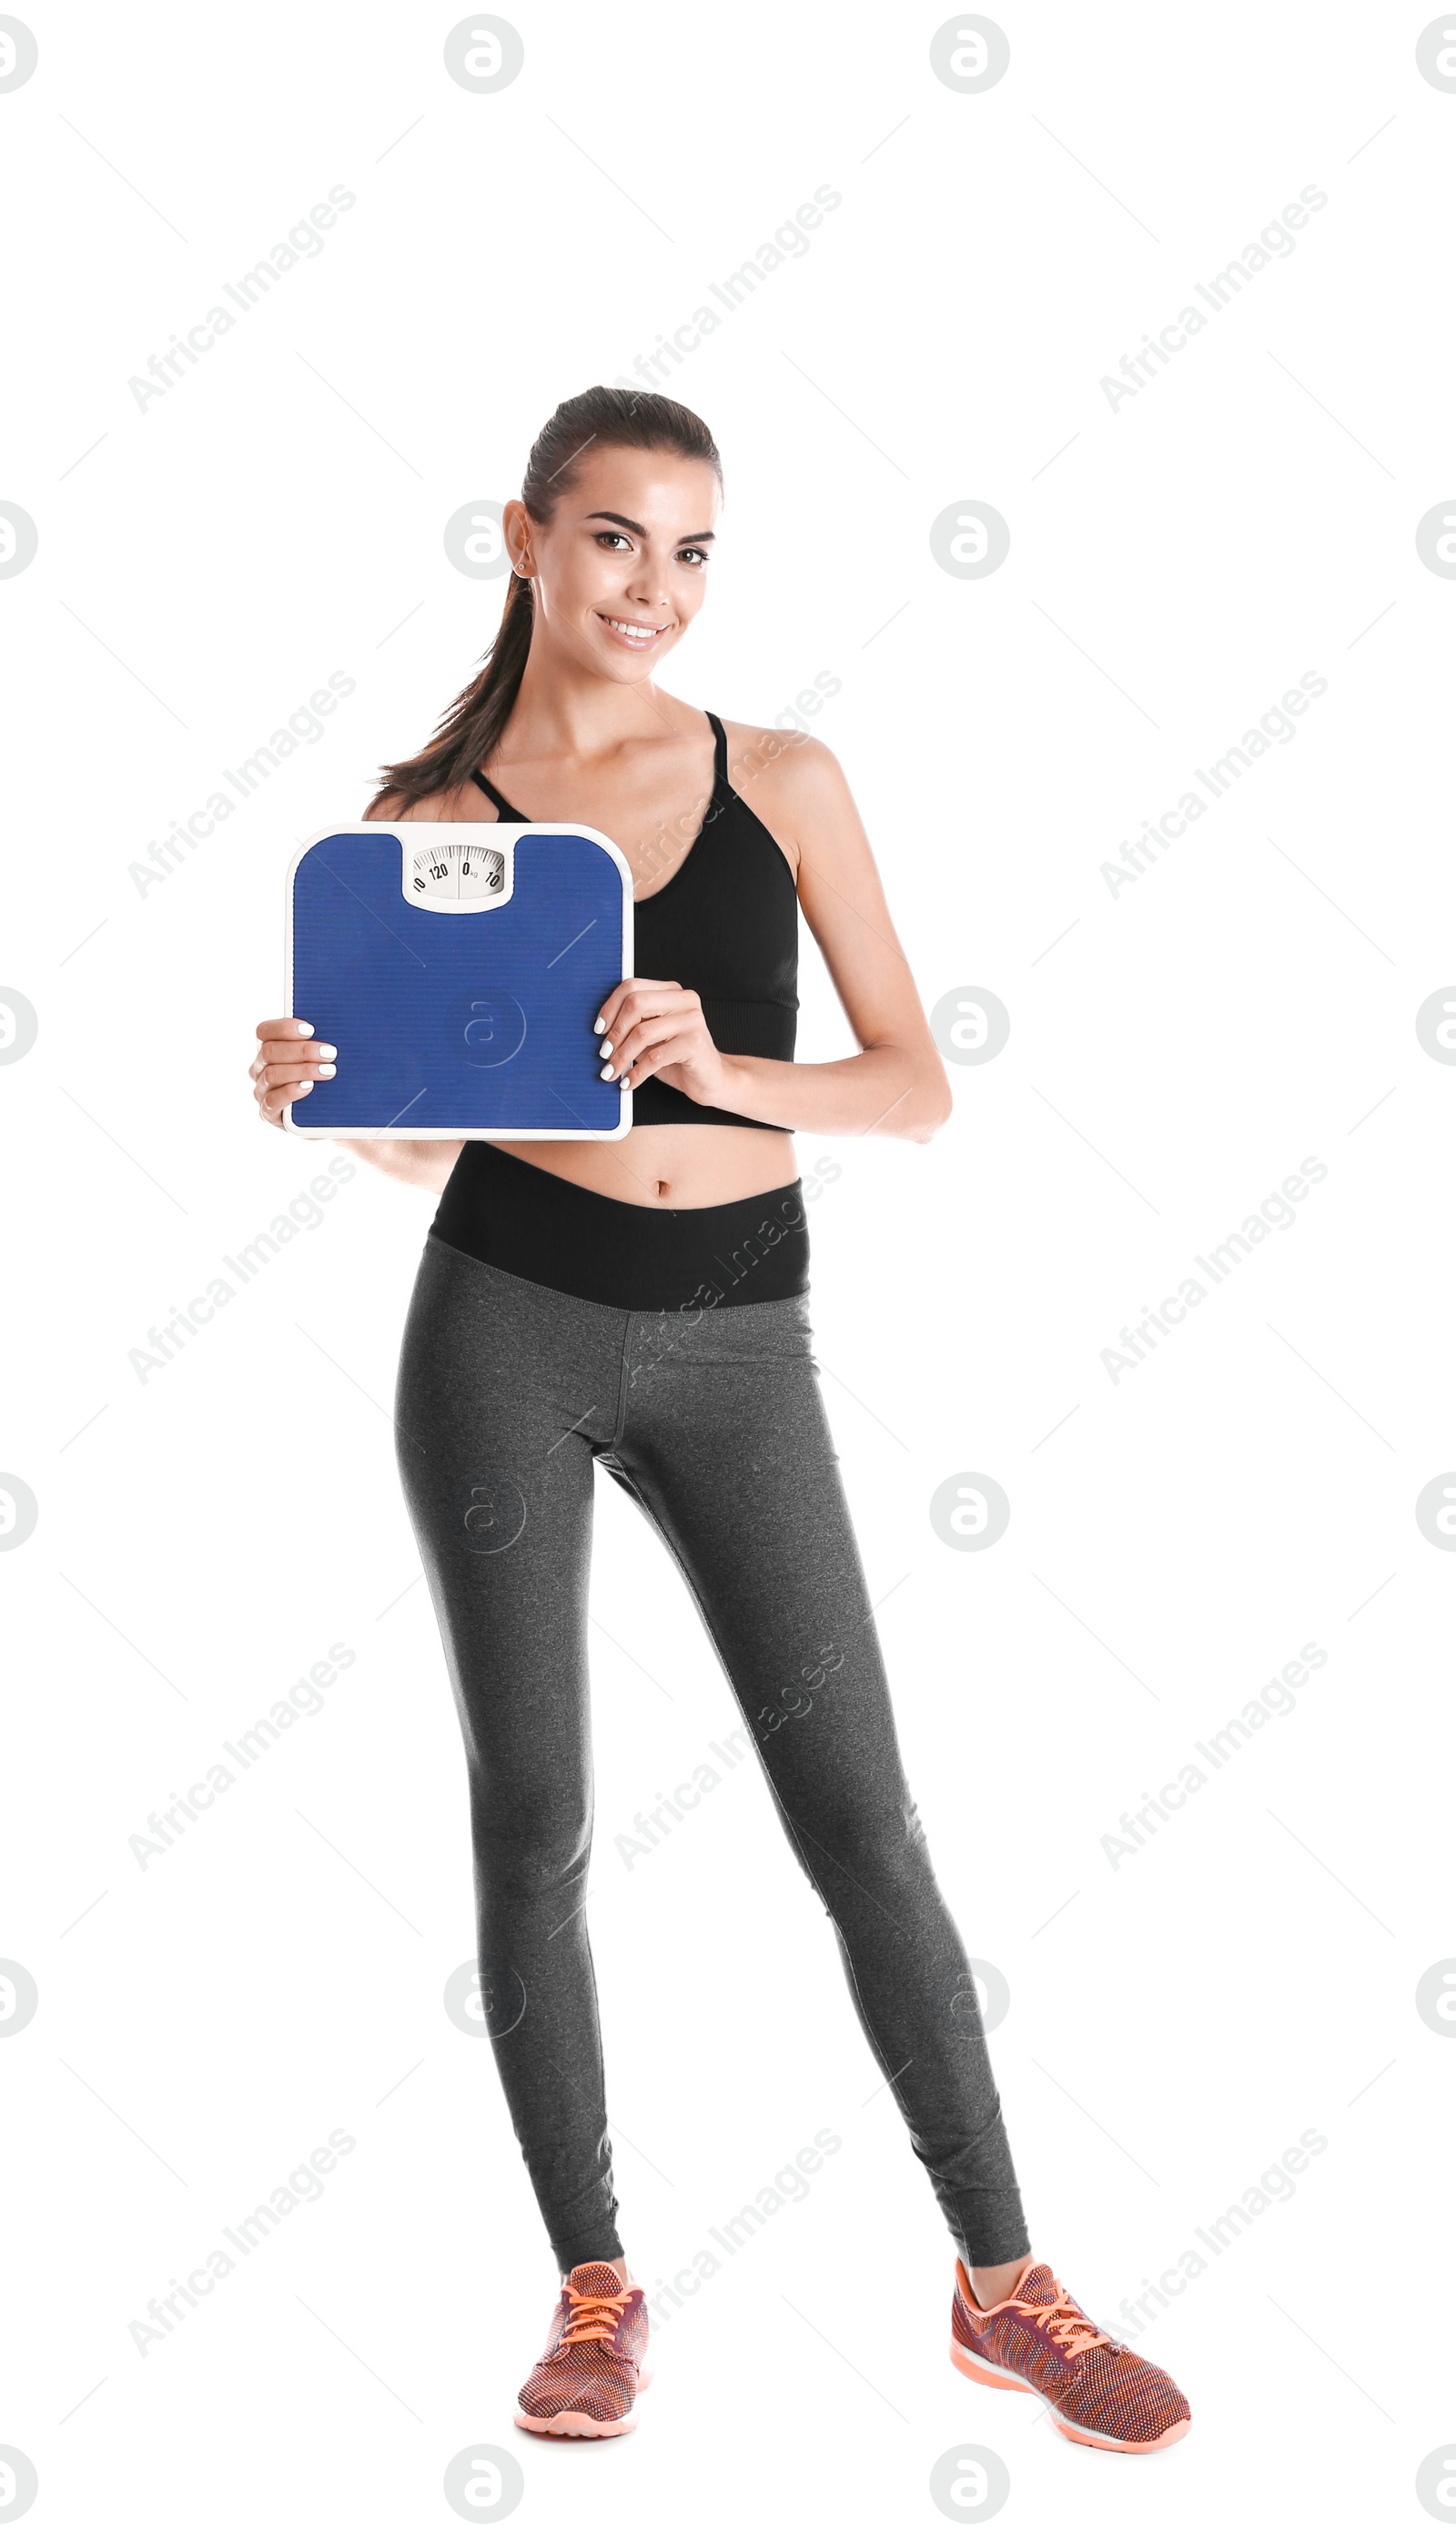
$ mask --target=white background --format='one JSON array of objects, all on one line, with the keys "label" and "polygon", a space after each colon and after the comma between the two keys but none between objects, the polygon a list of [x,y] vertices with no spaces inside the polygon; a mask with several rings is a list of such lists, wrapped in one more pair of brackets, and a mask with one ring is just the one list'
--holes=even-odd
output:
[{"label": "white background", "polygon": [[[0,1075],[11,1194],[3,1466],[35,1491],[39,1522],[0,1565],[10,1615],[2,1954],[35,1978],[36,2015],[2,2045],[11,2127],[1,2436],[36,2466],[35,2531],[453,2531],[445,2465],[482,2443],[521,2462],[520,2530],[942,2529],[931,2469],[969,2441],[1005,2462],[1007,2531],[1424,2530],[1417,2468],[1456,2434],[1439,2187],[1456,2045],[1417,2016],[1416,1985],[1450,1947],[1450,1561],[1415,1524],[1417,1492],[1456,1462],[1449,1348],[1451,1073],[1417,1042],[1416,1011],[1456,975],[1449,801],[1452,585],[1417,554],[1417,522],[1453,495],[1449,289],[1456,101],[1417,71],[1421,7],[1003,8],[1010,70],[978,96],[932,73],[936,11],[526,7],[520,77],[474,96],[443,67],[452,15],[356,7],[29,11],[40,64],[0,106],[11,389],[0,494],[37,524],[35,561],[0,586],[12,826],[3,977],[38,1014],[35,1047]],[[255,1019],[280,1007],[282,879],[299,840],[364,809],[380,762],[417,749],[490,639],[503,588],[452,568],[441,533],[460,505],[515,492],[528,443],[558,398],[631,368],[824,184],[843,202],[663,386],[704,413],[724,451],[728,501],[710,603],[667,684],[730,717],[771,719],[821,671],[843,682],[815,723],[856,789],[926,1005],[972,984],[1004,1000],[1012,1031],[930,1147],[807,1138],[817,1352],[931,1848],[968,1946],[1010,1986],[992,2047],[1036,2247],[1098,2318],[1154,2282],[1309,2129],[1328,2146],[1136,2339],[1191,2395],[1191,2438],[1153,2460],[1098,2459],[950,2369],[945,2231],[851,2011],[832,1939],[750,1763],[630,1871],[614,1839],[736,1724],[733,1702],[666,1554],[603,1480],[593,1588],[597,1849],[591,1904],[626,2245],[652,2291],[824,2128],[843,2149],[662,2330],[640,2433],[616,2445],[533,2445],[510,2421],[555,2279],[486,2045],[446,2018],[443,1988],[474,1949],[464,1760],[383,1416],[430,1201],[366,1170],[169,1364],[140,1380],[128,1354],[299,1193],[331,1151],[260,1131],[245,1075]],[[128,1840],[338,1641],[357,1654],[321,1708],[144,1870]],[[336,2128],[356,2139],[323,2192],[142,2357],[128,2328]],[[337,183],[358,197],[312,257],[144,411],[127,385]],[[1186,1809],[1113,1870],[1101,1841],[1310,1640],[1328,1662]],[[1181,1327],[1114,1384],[1100,1354],[1310,1156],[1327,1175]],[[1326,693],[1142,880],[1113,895],[1100,869],[1308,671]],[[1165,370],[1114,410],[1099,384],[1309,185],[1328,203]],[[336,671],[354,692],[183,865],[143,892],[129,871]],[[999,1479],[1012,1521],[989,1550],[953,1550],[929,1522],[934,1490],[961,1471]],[[982,581],[939,569],[930,524],[966,500],[1005,516],[1009,558]],[[852,1046],[806,929],[800,1057]]]}]

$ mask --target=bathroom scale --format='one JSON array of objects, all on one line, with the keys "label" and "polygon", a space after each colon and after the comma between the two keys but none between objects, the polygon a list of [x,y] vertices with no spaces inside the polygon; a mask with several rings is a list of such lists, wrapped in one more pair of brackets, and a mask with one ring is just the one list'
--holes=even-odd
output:
[{"label": "bathroom scale", "polygon": [[633,972],[633,881],[619,847],[596,829],[561,823],[408,823],[397,827],[367,822],[323,831],[304,846],[287,875],[286,1013],[310,1022],[314,1036],[337,1046],[337,1074],[282,1113],[285,1126],[300,1137],[441,1138],[503,1133],[545,1139],[621,1139],[631,1128],[632,1093],[602,1079],[595,1021],[609,992]]}]

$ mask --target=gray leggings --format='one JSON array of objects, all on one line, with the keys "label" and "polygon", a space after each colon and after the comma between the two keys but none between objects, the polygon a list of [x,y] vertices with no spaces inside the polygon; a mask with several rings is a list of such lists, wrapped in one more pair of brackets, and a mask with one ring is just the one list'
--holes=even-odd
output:
[{"label": "gray leggings", "polygon": [[653,1523],[687,1583],[756,1746],[786,1836],[832,1923],[857,2013],[966,2262],[989,2268],[1025,2254],[1028,2236],[964,1945],[937,1885],[899,1751],[878,1637],[818,1384],[806,1295],[680,1313],[627,1311],[522,1279],[429,1235],[402,1339],[395,1436],[404,1491],[438,1617],[468,1761],[483,2001],[512,2119],[560,2268],[620,2254],[594,1979],[584,1912],[592,1824],[587,1615],[595,1464],[599,1462]]}]

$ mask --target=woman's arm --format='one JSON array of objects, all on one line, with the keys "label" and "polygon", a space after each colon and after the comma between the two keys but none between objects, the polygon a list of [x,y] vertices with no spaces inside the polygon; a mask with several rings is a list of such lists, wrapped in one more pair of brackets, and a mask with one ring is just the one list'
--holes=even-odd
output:
[{"label": "woman's arm", "polygon": [[875,1044],[855,1057],[832,1062],[790,1062],[727,1055],[721,1106],[781,1129],[850,1136],[879,1134],[926,1144],[949,1115],[951,1102],[947,1079],[942,1101],[936,1097],[934,1082],[899,1044]]},{"label": "woman's arm", "polygon": [[442,1193],[463,1146],[464,1140],[381,1140],[355,1141],[338,1138],[334,1143],[397,1180],[438,1194]]},{"label": "woman's arm", "polygon": [[610,1000],[607,1018],[615,1067],[624,1062],[635,1084],[656,1073],[694,1098],[785,1129],[853,1135],[880,1134],[926,1143],[952,1112],[952,1094],[906,957],[893,927],[871,849],[843,771],[824,744],[806,734],[753,733],[729,726],[730,745],[740,744],[731,779],[796,865],[798,899],[821,951],[860,1047],[859,1055],[821,1064],[719,1054],[707,1032],[698,998],[672,984]]},{"label": "woman's arm", "polygon": [[826,1063],[806,1064],[731,1057],[732,1107],[805,1130],[901,1137],[925,1143],[951,1114],[951,1086],[891,917],[875,860],[844,771],[822,741],[797,734],[753,776],[742,770],[756,811],[782,845],[796,852],[797,895],[862,1051],[859,1056]]},{"label": "woman's arm", "polygon": [[[257,1051],[249,1071],[261,1119],[267,1124],[282,1128],[281,1111],[291,1102],[301,1109],[314,1081],[332,1079],[336,1072],[331,1045],[305,1037],[305,1024],[295,1018],[268,1019],[256,1025]],[[464,1140],[352,1140],[340,1137],[334,1143],[391,1177],[437,1193],[442,1192]]]}]

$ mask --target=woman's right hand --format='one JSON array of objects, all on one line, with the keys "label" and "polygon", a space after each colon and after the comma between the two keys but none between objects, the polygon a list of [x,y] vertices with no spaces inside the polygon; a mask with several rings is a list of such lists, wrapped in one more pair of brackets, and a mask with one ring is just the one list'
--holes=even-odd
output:
[{"label": "woman's right hand", "polygon": [[249,1071],[261,1119],[270,1124],[282,1127],[281,1113],[286,1104],[303,1101],[317,1079],[332,1079],[336,1073],[336,1047],[312,1038],[312,1024],[295,1018],[262,1021],[256,1027],[258,1049]]}]

